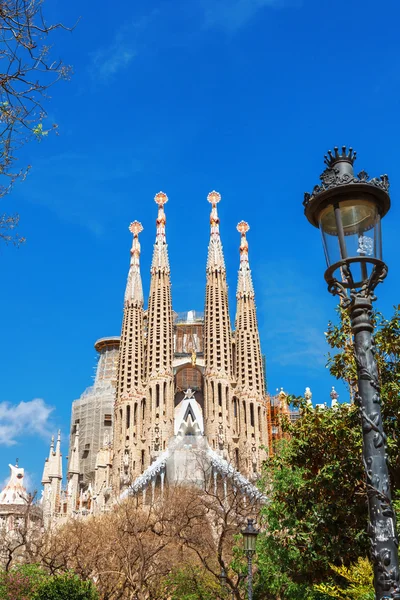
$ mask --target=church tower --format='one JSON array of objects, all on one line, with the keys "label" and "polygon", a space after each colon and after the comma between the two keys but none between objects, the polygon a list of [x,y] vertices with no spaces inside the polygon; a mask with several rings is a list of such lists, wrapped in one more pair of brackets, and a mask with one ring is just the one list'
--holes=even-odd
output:
[{"label": "church tower", "polygon": [[235,348],[236,386],[232,409],[234,433],[239,436],[238,458],[240,457],[238,466],[250,475],[261,472],[261,464],[265,457],[265,452],[259,448],[268,445],[268,437],[264,378],[264,374],[256,312],[255,297],[248,255],[248,243],[246,234],[249,230],[249,225],[243,221],[238,224],[237,229],[241,235],[240,248],[240,263],[237,290],[237,307],[235,325]]},{"label": "church tower", "polygon": [[130,494],[151,493],[151,497],[167,483],[192,481],[202,485],[206,479],[205,471],[194,466],[200,458],[209,470],[215,485],[219,476],[225,483],[229,477],[248,494],[258,497],[259,492],[251,482],[259,476],[269,443],[269,433],[263,362],[257,321],[254,288],[249,263],[247,233],[250,227],[243,221],[237,225],[240,236],[240,261],[236,298],[235,332],[231,328],[226,268],[220,234],[218,208],[222,196],[214,190],[206,198],[211,205],[209,242],[206,269],[205,316],[193,310],[183,313],[172,313],[170,268],[166,236],[165,193],[159,192],[154,199],[157,205],[156,234],[150,273],[150,288],[147,311],[145,310],[140,268],[141,248],[138,237],[144,227],[136,220],[128,227],[133,236],[130,264],[124,299],[123,319],[120,338],[102,338],[94,344],[100,355],[95,384],[73,403],[67,501],[61,492],[62,469],[59,437],[55,449],[53,440],[43,474],[44,495],[43,508],[46,526],[56,517],[74,514],[96,514],[109,510],[113,502]]},{"label": "church tower", "polygon": [[143,293],[140,271],[140,251],[139,234],[143,229],[142,224],[135,220],[129,227],[133,237],[130,266],[124,300],[124,311],[121,334],[115,407],[114,414],[113,447],[113,486],[115,493],[119,493],[124,486],[128,485],[137,474],[143,450],[145,446],[143,442],[144,414],[141,409],[146,403],[143,385],[144,370]]},{"label": "church tower", "polygon": [[151,278],[149,299],[147,315],[147,354],[146,367],[147,391],[147,402],[142,413],[146,424],[143,430],[143,437],[146,441],[147,445],[141,459],[141,467],[142,471],[163,451],[167,448],[169,441],[174,436],[174,393],[173,370],[173,316],[171,294],[170,269],[165,227],[166,221],[164,206],[168,200],[168,196],[160,191],[154,199],[158,207],[158,214],[156,222],[156,237],[151,268]]},{"label": "church tower", "polygon": [[62,474],[61,436],[60,430],[58,432],[56,447],[54,451],[54,436],[52,436],[50,448],[49,456],[45,463],[42,479],[42,483],[44,487],[42,504],[43,508],[43,518],[46,527],[56,515],[60,513],[61,507],[61,487],[63,475]]},{"label": "church tower", "polygon": [[228,288],[226,278],[226,270],[219,228],[219,220],[217,206],[221,199],[220,194],[214,191],[206,197],[212,207],[210,217],[210,237],[206,270],[206,287],[204,337],[205,385],[205,423],[207,439],[212,449],[217,451],[226,458],[230,458],[227,440],[227,427],[230,422],[230,389],[233,375],[232,360],[232,335],[229,312],[228,299]]},{"label": "church tower", "polygon": [[77,509],[77,503],[79,495],[79,476],[80,472],[79,457],[79,422],[76,426],[76,430],[73,447],[69,459],[67,478],[68,480],[67,491],[68,513],[73,514]]}]

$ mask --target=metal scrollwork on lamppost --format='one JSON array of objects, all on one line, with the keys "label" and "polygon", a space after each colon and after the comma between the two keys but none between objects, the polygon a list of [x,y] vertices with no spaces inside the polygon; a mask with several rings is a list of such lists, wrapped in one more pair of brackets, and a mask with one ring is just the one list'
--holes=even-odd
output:
[{"label": "metal scrollwork on lamppost", "polygon": [[337,148],[329,152],[324,161],[327,167],[320,177],[322,183],[304,196],[305,215],[311,224],[320,229],[327,263],[325,277],[330,293],[340,296],[343,305],[349,312],[354,340],[354,351],[358,376],[358,382],[355,400],[359,407],[362,421],[363,455],[366,477],[369,511],[369,523],[368,530],[371,540],[371,557],[373,562],[375,596],[376,600],[400,600],[400,590],[398,556],[398,542],[395,517],[392,504],[386,449],[386,438],[383,428],[381,413],[380,386],[373,337],[374,326],[371,318],[375,287],[386,278],[388,268],[382,260],[381,220],[390,209],[389,182],[387,175],[372,179],[363,170],[356,176],[353,169],[356,153],[343,147],[341,151]]},{"label": "metal scrollwork on lamppost", "polygon": [[255,523],[253,519],[248,519],[246,528],[241,531],[244,541],[244,549],[248,562],[248,600],[252,600],[253,596],[252,567],[252,560],[254,555],[256,551],[256,540],[259,533],[259,530],[255,528]]}]

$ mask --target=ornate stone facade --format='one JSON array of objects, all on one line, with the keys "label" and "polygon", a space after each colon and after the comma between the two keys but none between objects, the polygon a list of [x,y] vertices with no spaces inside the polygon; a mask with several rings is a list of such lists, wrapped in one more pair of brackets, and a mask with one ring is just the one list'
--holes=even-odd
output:
[{"label": "ornate stone facade", "polygon": [[[89,482],[82,479],[82,427],[75,422],[71,432],[66,513],[75,514],[106,510],[113,499],[153,486],[171,481],[200,480],[199,456],[204,457],[215,476],[234,477],[251,493],[258,493],[250,482],[257,478],[268,448],[267,397],[265,391],[265,377],[257,322],[254,290],[249,263],[247,233],[250,227],[244,222],[239,223],[240,243],[235,332],[230,323],[226,270],[219,228],[218,204],[222,196],[212,191],[207,198],[211,205],[209,246],[206,267],[206,294],[204,315],[194,311],[179,315],[172,310],[171,278],[166,237],[166,195],[161,192],[154,197],[158,208],[148,304],[145,311],[140,269],[140,251],[139,235],[144,227],[136,221],[129,226],[133,237],[130,265],[125,293],[113,416],[113,436],[98,449],[95,467]],[[57,488],[59,476],[52,475]]]}]

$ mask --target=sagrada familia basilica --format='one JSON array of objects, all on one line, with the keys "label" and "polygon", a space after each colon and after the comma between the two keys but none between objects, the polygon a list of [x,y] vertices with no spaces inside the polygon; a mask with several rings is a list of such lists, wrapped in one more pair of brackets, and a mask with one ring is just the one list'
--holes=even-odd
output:
[{"label": "sagrada familia basilica", "polygon": [[278,432],[276,413],[288,410],[284,392],[271,399],[266,392],[264,359],[261,352],[253,283],[250,270],[247,234],[249,227],[243,220],[237,227],[240,237],[240,257],[236,297],[236,317],[233,331],[230,317],[226,271],[217,208],[222,196],[213,190],[207,198],[211,205],[210,234],[206,271],[204,315],[193,311],[178,315],[173,311],[170,268],[166,235],[165,194],[161,192],[154,196],[158,209],[148,305],[145,310],[140,268],[140,243],[141,223],[134,221],[129,228],[133,236],[130,265],[125,292],[121,336],[100,339],[94,344],[99,356],[93,385],[73,402],[67,474],[67,487],[63,489],[63,476],[60,433],[52,440],[42,479],[43,488],[42,507],[45,526],[69,517],[101,513],[129,494],[142,494],[145,502],[151,502],[156,490],[162,492],[164,486],[179,483],[199,485],[220,480],[240,486],[245,494],[257,496],[259,492],[255,484],[267,455]]}]

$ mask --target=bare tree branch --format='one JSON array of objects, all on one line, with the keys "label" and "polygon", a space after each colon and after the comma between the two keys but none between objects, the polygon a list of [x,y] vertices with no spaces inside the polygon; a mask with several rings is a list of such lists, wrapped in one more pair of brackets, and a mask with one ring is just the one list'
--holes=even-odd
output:
[{"label": "bare tree branch", "polygon": [[[60,29],[72,31],[61,23],[47,25],[42,14],[43,0],[0,0],[0,177],[0,198],[9,193],[17,179],[25,179],[30,167],[20,168],[16,167],[18,149],[31,139],[42,140],[52,131],[57,129],[57,125],[53,124],[45,128],[46,113],[45,104],[49,97],[48,90],[61,79],[69,79],[72,70],[61,61],[51,58],[52,47],[47,44],[47,37],[55,30]],[[15,229],[18,223],[18,216],[2,215],[0,222],[0,240],[21,244],[25,239],[16,234]]]}]

